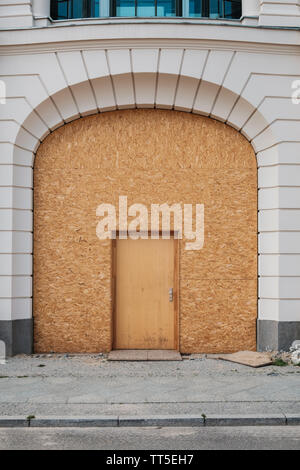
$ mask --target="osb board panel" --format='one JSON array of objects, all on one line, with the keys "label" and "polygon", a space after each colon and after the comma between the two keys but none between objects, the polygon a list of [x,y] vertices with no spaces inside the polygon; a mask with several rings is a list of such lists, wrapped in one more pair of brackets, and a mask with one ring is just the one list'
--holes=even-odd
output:
[{"label": "osb board panel", "polygon": [[47,137],[38,150],[34,172],[34,297],[35,351],[40,352],[94,352],[110,350],[112,342],[111,245],[110,241],[100,241],[96,236],[96,207],[103,202],[118,205],[119,195],[128,195],[128,204],[143,203],[150,209],[150,203],[203,203],[205,207],[205,242],[203,250],[190,252],[184,249],[184,239],[180,243],[180,348],[182,352],[231,352],[241,349],[255,350],[257,251],[257,174],[255,157],[251,146],[243,137],[230,127],[211,119],[179,112],[158,110],[133,110],[112,112],[80,119],[57,130]]},{"label": "osb board panel", "polygon": [[256,324],[256,280],[220,280],[216,279],[212,282],[208,280],[200,279],[196,280],[181,280],[181,314],[180,318],[181,336],[181,353],[187,353],[196,351],[200,353],[217,353],[221,351],[225,353],[247,349],[251,350],[255,349]]},{"label": "osb board panel", "polygon": [[57,130],[48,136],[39,150],[39,161],[43,156],[47,156],[49,168],[131,168],[183,168],[256,169],[256,163],[251,145],[244,138],[232,128],[214,120],[192,114],[159,110],[136,110],[132,111],[111,112],[80,119]]}]

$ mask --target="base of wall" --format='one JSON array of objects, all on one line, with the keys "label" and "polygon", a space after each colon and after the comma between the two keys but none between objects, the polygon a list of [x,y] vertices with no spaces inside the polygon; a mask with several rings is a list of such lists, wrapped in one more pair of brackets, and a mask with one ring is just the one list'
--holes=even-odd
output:
[{"label": "base of wall", "polygon": [[18,354],[32,354],[33,350],[33,319],[21,319],[23,320],[4,321],[0,321],[0,340],[5,343],[6,355],[8,357]]},{"label": "base of wall", "polygon": [[[281,351],[288,351],[293,341],[300,339],[300,322],[280,322],[268,320],[258,320],[257,325],[257,347],[258,351],[276,350]],[[0,341],[5,342],[6,356],[9,357],[18,354],[32,354],[33,350],[33,319],[22,319],[24,320],[0,321]]]},{"label": "base of wall", "polygon": [[269,320],[258,320],[257,325],[257,345],[258,351],[266,351],[270,350],[279,351],[288,351],[291,346],[293,341],[300,339],[300,322],[280,322]]}]

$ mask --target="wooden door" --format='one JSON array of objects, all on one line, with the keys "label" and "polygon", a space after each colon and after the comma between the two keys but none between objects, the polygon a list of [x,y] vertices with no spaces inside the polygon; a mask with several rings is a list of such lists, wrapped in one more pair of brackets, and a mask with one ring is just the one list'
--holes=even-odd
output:
[{"label": "wooden door", "polygon": [[177,287],[176,250],[177,245],[174,239],[166,240],[161,239],[157,240],[150,239],[146,240],[123,240],[117,239],[115,246],[115,301],[114,348],[119,349],[177,349],[177,324],[176,313],[178,304],[177,299],[178,291]]}]

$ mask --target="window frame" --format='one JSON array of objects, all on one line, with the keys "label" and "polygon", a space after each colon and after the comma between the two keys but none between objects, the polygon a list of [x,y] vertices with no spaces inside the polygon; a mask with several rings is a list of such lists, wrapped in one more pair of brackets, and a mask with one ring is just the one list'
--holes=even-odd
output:
[{"label": "window frame", "polygon": [[[72,10],[72,14],[69,18],[69,14],[66,18],[62,18],[65,20],[73,19],[77,19],[73,17],[74,5],[73,0],[51,0],[51,18],[56,17],[58,17],[58,9],[59,3],[67,2],[67,11]],[[93,0],[82,0],[83,7],[82,5],[83,17],[82,15],[81,19],[92,18],[98,18],[98,16],[91,16],[92,14]]]},{"label": "window frame", "polygon": [[[154,0],[155,4],[155,15],[152,17],[146,17],[149,18],[178,18],[182,17],[182,0],[175,0],[175,16],[171,16],[165,17],[157,16],[157,8],[158,0]],[[116,13],[117,4],[116,0],[110,0],[110,17],[117,18],[122,18],[121,16],[117,16]],[[142,18],[142,16],[137,16],[138,2],[138,0],[135,0],[135,16],[129,16],[132,18]]]}]

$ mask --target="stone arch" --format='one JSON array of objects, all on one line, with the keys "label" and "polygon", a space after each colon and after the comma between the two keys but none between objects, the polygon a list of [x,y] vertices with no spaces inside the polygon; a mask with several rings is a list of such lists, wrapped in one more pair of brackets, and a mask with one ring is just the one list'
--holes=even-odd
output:
[{"label": "stone arch", "polygon": [[[177,74],[165,73],[160,75],[163,83],[159,97],[153,90],[153,84],[157,79],[157,73],[139,72],[134,74],[124,73],[119,74],[114,77],[118,85],[111,88],[110,76],[100,77],[89,81],[98,92],[96,99],[97,106],[91,103],[91,90],[87,87],[88,81],[76,82],[71,89],[76,89],[76,94],[85,105],[84,111],[80,112],[74,108],[70,110],[70,103],[65,98],[65,92],[69,90],[68,86],[61,89],[43,101],[25,116],[15,132],[14,142],[17,153],[19,147],[33,152],[33,158],[40,144],[48,134],[63,125],[84,116],[120,109],[134,109],[145,108],[172,109],[207,116],[225,123],[242,133],[252,145],[255,153],[274,144],[277,138],[273,130],[268,126],[272,123],[250,102],[241,97],[232,89],[221,86],[217,83],[200,80],[203,96],[219,96],[212,108],[202,101],[197,101],[196,97],[199,84],[199,79],[189,75],[181,74],[179,81]],[[50,129],[37,118],[41,109],[52,109],[57,101],[60,101],[60,110],[49,118]],[[258,136],[258,142],[250,133],[245,125],[254,114],[259,123],[261,128],[267,130]],[[108,86],[112,94],[116,95],[116,88],[118,91],[118,96],[114,98],[114,102],[108,101],[99,102],[101,92],[104,100]],[[138,85],[133,96],[132,91],[128,92],[128,80],[132,77]],[[167,92],[168,87],[177,82],[175,95],[172,100]],[[228,112],[233,103],[238,103],[238,112],[234,109]]]},{"label": "stone arch", "polygon": [[[144,71],[140,71],[133,74],[129,73],[119,73],[114,75],[111,71],[103,76],[97,76],[89,80],[95,87],[103,92],[108,83],[111,83],[112,77],[117,78],[113,85],[118,87],[119,93],[114,102],[108,103],[102,108],[99,103],[97,108],[90,106],[90,96],[87,90],[89,81],[82,81],[74,79],[72,87],[62,87],[46,99],[35,106],[34,110],[23,116],[20,127],[15,126],[12,132],[15,145],[13,151],[18,159],[19,154],[26,155],[26,162],[30,162],[33,167],[35,155],[41,143],[49,133],[69,122],[79,119],[80,115],[70,108],[66,95],[70,93],[70,88],[79,96],[85,107],[85,111],[80,113],[84,116],[119,109],[146,108],[155,108],[179,110],[189,113],[208,116],[225,123],[237,130],[247,138],[256,153],[267,148],[272,147],[273,154],[278,152],[277,142],[282,140],[281,136],[275,133],[276,129],[271,124],[270,118],[257,110],[256,105],[240,97],[233,84],[227,88],[216,83],[202,81],[204,94],[214,94],[218,97],[211,112],[209,114],[201,102],[196,106],[195,95],[200,80],[191,74],[181,74],[179,79],[175,73],[160,73],[165,89],[177,82],[177,90],[180,89],[172,103],[163,100],[157,102],[157,95],[149,93],[149,89],[157,79],[157,73],[148,72],[146,66]],[[134,104],[127,91],[128,81],[133,75],[139,85],[139,99]],[[248,132],[244,122],[254,120],[254,124],[258,119],[259,127],[264,129],[256,138],[256,132]],[[50,109],[49,114],[48,126],[41,124],[40,115],[44,115],[46,109]],[[59,103],[59,113],[50,111]],[[233,103],[237,104],[229,114],[227,110],[233,107]]]}]

